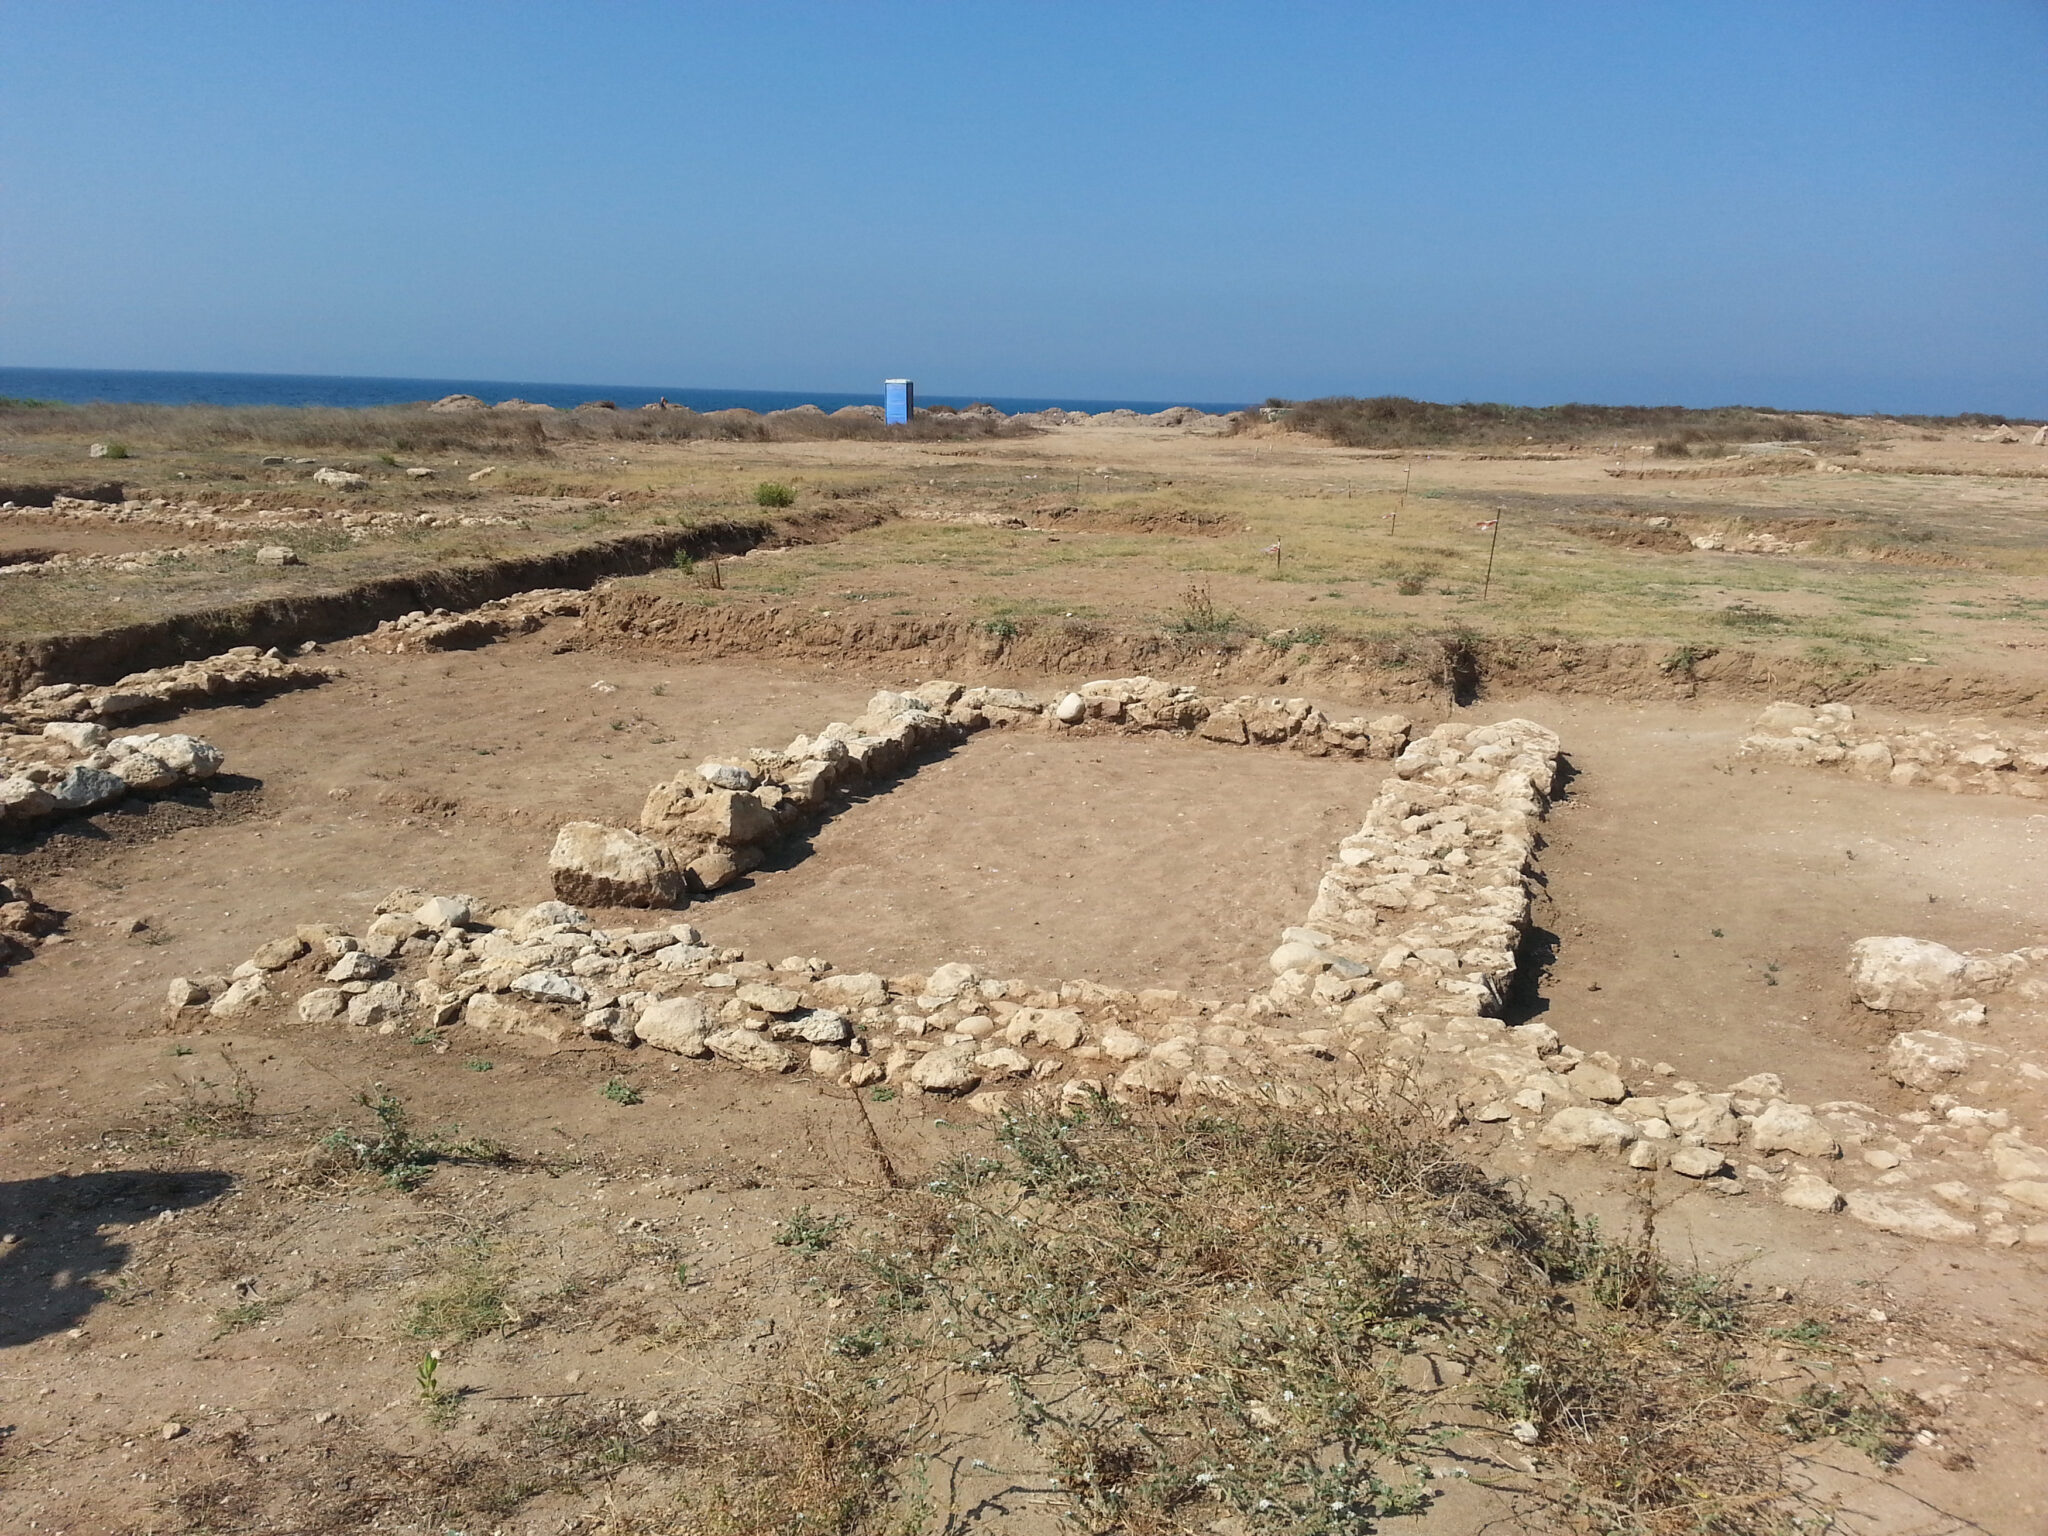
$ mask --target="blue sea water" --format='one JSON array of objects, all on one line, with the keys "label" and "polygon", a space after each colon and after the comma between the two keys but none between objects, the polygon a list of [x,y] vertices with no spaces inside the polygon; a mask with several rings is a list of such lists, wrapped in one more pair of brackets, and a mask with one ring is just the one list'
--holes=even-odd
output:
[{"label": "blue sea water", "polygon": [[[829,412],[848,405],[882,404],[880,384],[872,393],[860,394],[501,381],[233,373],[164,372],[0,367],[0,396],[74,403],[90,402],[356,408],[426,402],[454,393],[472,394],[491,402],[517,398],[567,409],[589,401],[608,400],[627,410],[661,399],[702,411],[739,407],[764,412],[809,403]],[[965,406],[980,398],[1009,414],[1059,407],[1094,412],[1122,408],[1148,413],[1178,404],[1219,412],[1242,409],[1244,403],[932,396],[919,392],[919,403]]]}]

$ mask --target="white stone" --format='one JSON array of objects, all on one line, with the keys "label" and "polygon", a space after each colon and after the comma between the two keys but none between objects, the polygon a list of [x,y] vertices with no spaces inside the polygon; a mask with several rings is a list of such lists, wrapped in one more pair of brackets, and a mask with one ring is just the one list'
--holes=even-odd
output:
[{"label": "white stone", "polygon": [[1638,1139],[1636,1128],[1630,1123],[1604,1111],[1584,1106],[1574,1106],[1561,1110],[1545,1123],[1536,1138],[1540,1146],[1558,1150],[1591,1149],[1614,1151],[1627,1147]]},{"label": "white stone", "polygon": [[1807,1107],[1780,1100],[1769,1104],[1752,1124],[1750,1130],[1752,1145],[1760,1155],[1785,1150],[1798,1156],[1829,1158],[1839,1156],[1839,1146],[1824,1124]]},{"label": "white stone", "polygon": [[957,1000],[962,993],[975,985],[979,978],[973,968],[963,963],[956,962],[943,965],[931,973],[927,980],[919,1001],[925,1007],[934,1008]]},{"label": "white stone", "polygon": [[1730,1085],[1730,1092],[1765,1099],[1777,1099],[1785,1097],[1782,1080],[1777,1073],[1759,1072]]},{"label": "white stone", "polygon": [[979,1052],[973,1059],[975,1066],[986,1076],[1022,1076],[1031,1073],[1032,1061],[1028,1056],[1013,1047],[1005,1045]]},{"label": "white stone", "polygon": [[209,1012],[215,1017],[238,1017],[274,1003],[275,999],[264,976],[258,975],[235,980],[210,1007]]},{"label": "white stone", "polygon": [[633,831],[590,822],[570,822],[561,828],[549,856],[550,878],[557,896],[564,901],[609,906],[653,907],[674,906],[685,896],[684,874],[667,848]]},{"label": "white stone", "polygon": [[2022,1180],[2004,1183],[1999,1186],[1999,1192],[2002,1196],[2035,1210],[2048,1212],[2048,1180]]},{"label": "white stone", "polygon": [[142,752],[168,765],[182,777],[199,779],[208,778],[218,772],[224,762],[224,755],[208,741],[183,733],[141,733],[116,738],[112,745],[115,749]]},{"label": "white stone", "polygon": [[782,1073],[794,1070],[799,1063],[793,1053],[756,1032],[734,1027],[718,1029],[704,1038],[704,1043],[714,1055],[725,1061],[756,1071]]},{"label": "white stone", "polygon": [[1076,1049],[1087,1037],[1084,1021],[1077,1010],[1020,1008],[1010,1015],[1003,1031],[1005,1040],[1016,1047],[1035,1044],[1066,1050]]},{"label": "white stone", "polygon": [[773,1033],[780,1039],[785,1029],[794,1038],[816,1046],[841,1046],[853,1038],[853,1027],[846,1018],[834,1011],[820,1009],[812,1011],[792,1024],[778,1025]]},{"label": "white stone", "polygon": [[781,1016],[796,1012],[802,1006],[800,994],[791,989],[751,982],[738,985],[735,996],[750,1007],[772,1015]]},{"label": "white stone", "polygon": [[737,765],[712,762],[707,762],[699,765],[696,770],[697,776],[716,788],[734,791],[749,791],[754,789],[759,781],[754,773],[746,768]]},{"label": "white stone", "polygon": [[336,987],[323,987],[305,993],[299,1000],[296,1013],[301,1021],[310,1024],[331,1022],[345,1015],[350,999],[349,994]]},{"label": "white stone", "polygon": [[641,1010],[635,1022],[635,1029],[640,1040],[653,1047],[700,1059],[713,1054],[706,1041],[717,1027],[708,1009],[695,997],[658,999]]},{"label": "white stone", "polygon": [[1927,1011],[1936,1003],[1959,994],[1963,987],[1966,958],[1944,945],[1904,936],[1862,938],[1853,943],[1848,973],[1856,998],[1867,1007],[1879,1011]]},{"label": "white stone", "polygon": [[1853,1218],[1877,1229],[1898,1235],[1937,1241],[1957,1241],[1974,1237],[1975,1224],[1963,1221],[1930,1203],[1886,1192],[1870,1191],[1852,1191],[1845,1196],[1847,1213]]},{"label": "white stone", "polygon": [[88,722],[52,721],[42,727],[42,735],[46,738],[63,742],[81,753],[94,751],[108,742],[108,733],[103,726]]},{"label": "white stone", "polygon": [[442,896],[431,897],[413,912],[412,916],[424,928],[438,930],[463,927],[471,921],[471,907],[467,900]]},{"label": "white stone", "polygon": [[823,977],[815,984],[819,989],[831,991],[848,1006],[859,1008],[885,1006],[888,996],[886,982],[880,975],[872,973],[847,973]]},{"label": "white stone", "polygon": [[1567,1081],[1574,1093],[1585,1098],[1612,1104],[1620,1103],[1628,1097],[1627,1087],[1616,1073],[1588,1062],[1582,1062],[1570,1073]]},{"label": "white stone", "polygon": [[1831,1215],[1843,1208],[1844,1198],[1839,1190],[1826,1180],[1808,1173],[1796,1173],[1787,1178],[1779,1193],[1779,1201],[1788,1207]]},{"label": "white stone", "polygon": [[551,970],[535,970],[521,974],[510,983],[510,990],[524,997],[541,1002],[581,1005],[588,1001],[588,990],[576,980]]},{"label": "white stone", "polygon": [[1170,1101],[1178,1094],[1184,1073],[1164,1059],[1154,1057],[1133,1062],[1117,1076],[1114,1086],[1120,1096],[1160,1102]]},{"label": "white stone", "polygon": [[1104,1054],[1117,1061],[1128,1061],[1146,1055],[1150,1049],[1149,1042],[1133,1032],[1117,1027],[1110,1027],[1102,1032],[1099,1038],[1100,1047]]},{"label": "white stone", "polygon": [[914,1086],[928,1093],[964,1093],[978,1087],[981,1081],[981,1073],[974,1063],[974,1053],[970,1047],[943,1047],[921,1056],[910,1069],[909,1078]]},{"label": "white stone", "polygon": [[1906,1031],[1893,1037],[1887,1052],[1886,1071],[1900,1085],[1931,1092],[1940,1091],[1951,1079],[1968,1070],[1979,1050],[1968,1042],[1933,1031]]},{"label": "white stone", "polygon": [[325,978],[328,982],[341,983],[371,980],[381,973],[382,968],[378,961],[362,950],[350,950],[342,955],[328,971]]},{"label": "white stone", "polygon": [[1704,1147],[1681,1145],[1672,1152],[1668,1164],[1671,1170],[1687,1178],[1702,1179],[1718,1174],[1728,1166],[1725,1157],[1717,1151]]},{"label": "white stone", "polygon": [[356,1027],[370,1027],[402,1016],[409,1000],[406,988],[396,981],[378,982],[349,1000],[346,1012],[347,1022]]},{"label": "white stone", "polygon": [[2011,1137],[2004,1140],[1995,1140],[1986,1153],[1998,1178],[2005,1181],[2024,1180],[2048,1180],[2048,1151]]},{"label": "white stone", "polygon": [[1060,723],[1069,725],[1078,723],[1086,717],[1087,702],[1080,693],[1070,692],[1060,699],[1054,710],[1055,717]]},{"label": "white stone", "polygon": [[148,792],[170,788],[180,781],[181,776],[175,769],[153,754],[137,750],[114,751],[110,767],[132,790]]}]

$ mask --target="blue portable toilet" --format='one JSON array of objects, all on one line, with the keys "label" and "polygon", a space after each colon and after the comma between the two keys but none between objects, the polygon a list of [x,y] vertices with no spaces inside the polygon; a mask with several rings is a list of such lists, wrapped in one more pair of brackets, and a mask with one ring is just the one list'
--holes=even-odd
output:
[{"label": "blue portable toilet", "polygon": [[885,381],[885,422],[889,424],[908,424],[915,412],[913,381],[906,379],[891,379]]}]

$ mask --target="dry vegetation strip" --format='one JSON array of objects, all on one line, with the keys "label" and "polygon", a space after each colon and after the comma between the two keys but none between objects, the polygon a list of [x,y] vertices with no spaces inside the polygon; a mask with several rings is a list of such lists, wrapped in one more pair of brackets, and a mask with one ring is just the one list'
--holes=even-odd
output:
[{"label": "dry vegetation strip", "polygon": [[1435,1479],[1470,1476],[1599,1531],[1763,1533],[1787,1529],[1799,1511],[1791,1472],[1804,1447],[1837,1437],[1884,1461],[1902,1450],[1907,1425],[1895,1406],[1846,1367],[1828,1326],[1727,1278],[1692,1272],[1659,1256],[1649,1229],[1619,1241],[1561,1207],[1538,1207],[1448,1156],[1414,1111],[1391,1107],[1361,1120],[1277,1112],[1183,1115],[1131,1114],[1104,1103],[1075,1116],[1028,1112],[1004,1123],[992,1155],[962,1154],[887,1221],[847,1237],[806,1227],[799,1245],[825,1249],[820,1282],[860,1301],[831,1352],[867,1369],[875,1414],[920,1410],[906,1443],[945,1419],[929,1388],[935,1366],[1001,1383],[1083,1529],[1144,1535],[1202,1531],[1226,1515],[1255,1533],[1365,1533],[1381,1517],[1426,1509]]}]

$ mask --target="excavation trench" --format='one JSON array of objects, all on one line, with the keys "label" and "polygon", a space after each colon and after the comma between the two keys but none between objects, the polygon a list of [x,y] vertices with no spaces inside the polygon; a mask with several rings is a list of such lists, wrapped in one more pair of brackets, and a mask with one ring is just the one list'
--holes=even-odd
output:
[{"label": "excavation trench", "polygon": [[[964,618],[908,616],[837,618],[791,604],[706,604],[697,597],[618,589],[593,594],[577,630],[562,632],[579,650],[694,661],[756,659],[833,666],[854,662],[925,677],[1079,678],[1143,674],[1187,679],[1205,687],[1441,707],[1530,693],[1645,701],[1683,699],[1842,701],[1905,712],[2029,716],[2048,706],[2048,687],[2011,677],[1924,665],[1871,668],[1732,648],[1699,648],[1652,641],[1582,642],[1551,636],[1423,630],[1398,636],[1283,645],[1195,639],[1157,631],[1121,631],[1085,621],[1021,618],[995,627]],[[415,609],[464,609],[538,588],[589,587],[607,577],[647,573],[677,559],[740,555],[758,547],[824,542],[884,519],[884,512],[839,510],[760,523],[736,520],[618,537],[561,549],[374,579],[347,587],[216,607],[103,630],[37,637],[0,644],[0,703],[49,682],[107,683],[133,671],[213,655],[238,645],[285,646],[343,638]]]},{"label": "excavation trench", "polygon": [[108,683],[134,671],[206,657],[240,645],[285,646],[358,634],[385,620],[419,609],[463,609],[541,587],[587,587],[604,577],[642,573],[670,563],[680,554],[696,558],[740,554],[785,531],[766,522],[724,521],[689,528],[646,532],[566,548],[379,578],[347,587],[250,601],[94,631],[36,637],[0,645],[0,702],[50,682]]}]

